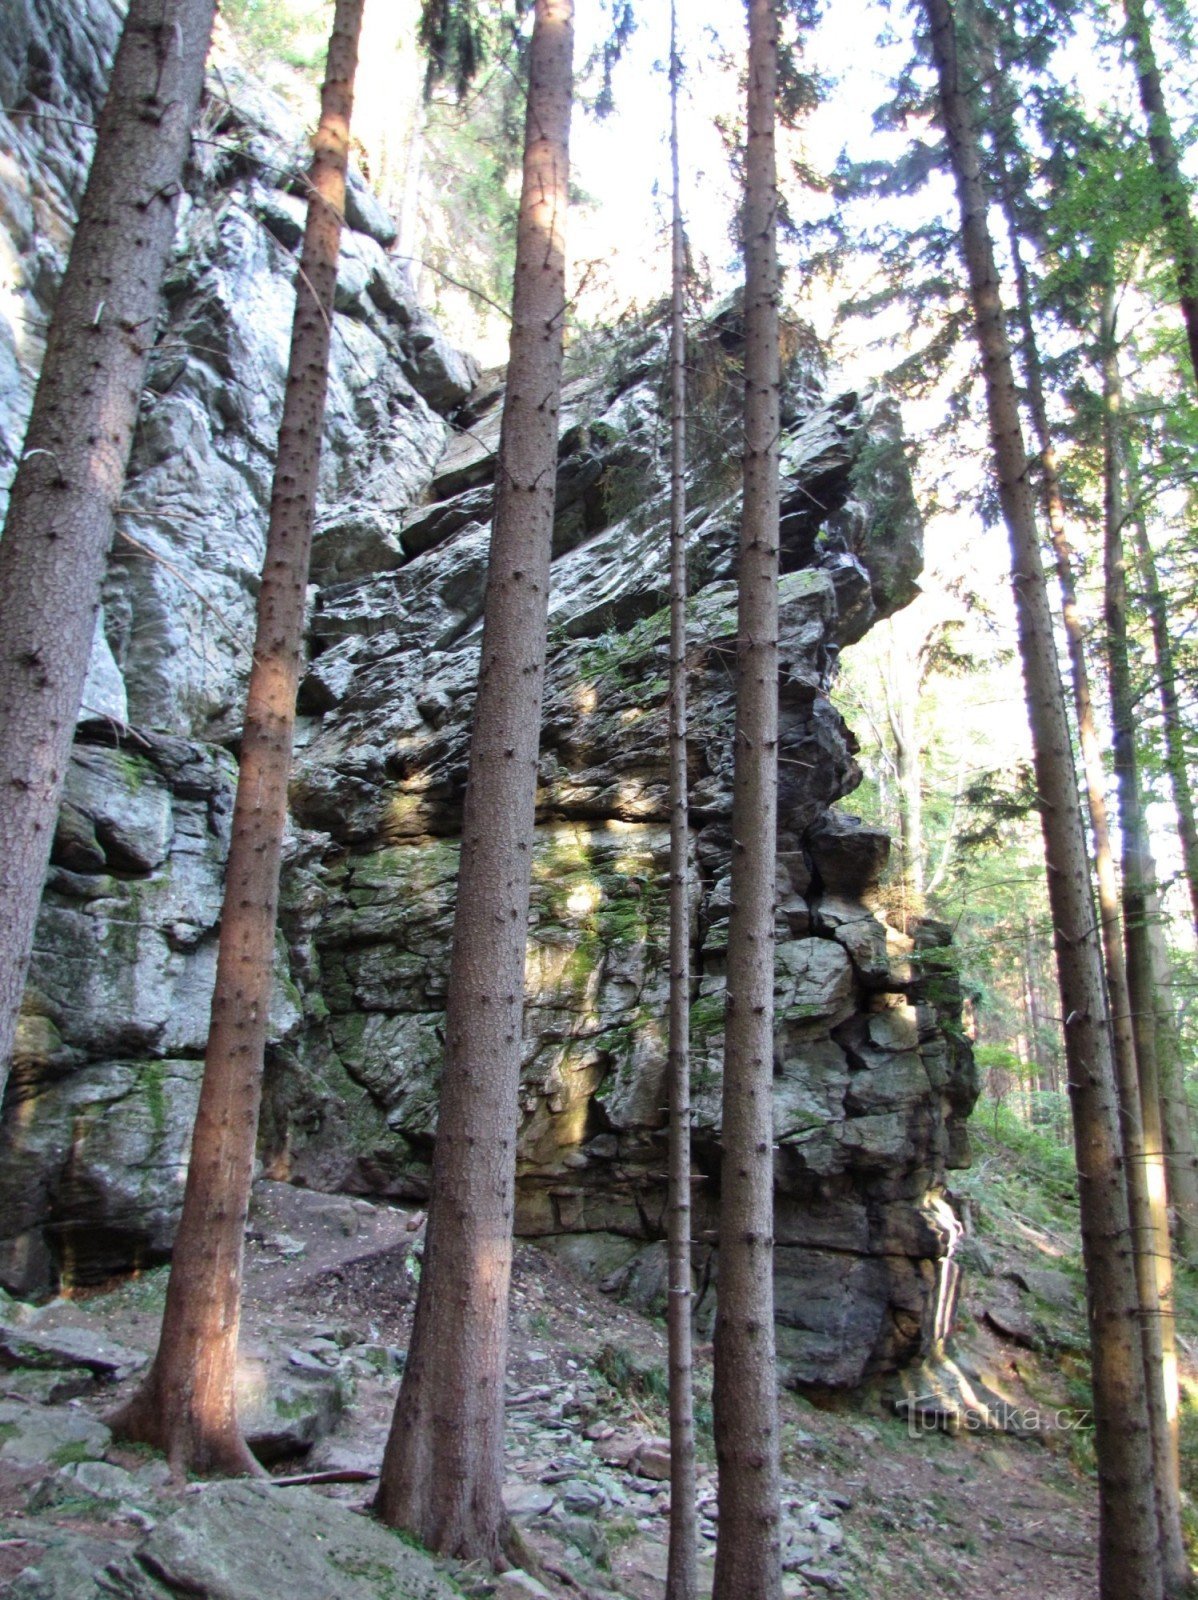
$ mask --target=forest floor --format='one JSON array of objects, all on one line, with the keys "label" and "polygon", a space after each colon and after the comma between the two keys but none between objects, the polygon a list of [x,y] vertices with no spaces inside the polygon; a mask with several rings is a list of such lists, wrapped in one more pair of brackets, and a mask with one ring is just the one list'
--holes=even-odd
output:
[{"label": "forest floor", "polygon": [[[1096,1514],[1091,1439],[1084,1427],[1084,1325],[1064,1170],[1021,1174],[998,1144],[982,1151],[958,1198],[976,1222],[952,1363],[912,1375],[909,1386],[1002,1397],[1020,1431],[946,1430],[896,1414],[894,1387],[829,1409],[789,1392],[783,1398],[785,1594],[924,1600],[930,1592],[970,1600],[1082,1600],[1096,1593]],[[539,1564],[536,1581],[517,1576],[499,1582],[457,1565],[451,1574],[467,1593],[656,1600],[664,1593],[668,1523],[664,1326],[611,1298],[533,1245],[520,1245],[516,1254],[508,1390],[508,1504]],[[250,1406],[269,1390],[275,1426],[273,1473],[378,1469],[410,1326],[422,1219],[398,1208],[261,1184],[248,1241],[242,1360]],[[150,1487],[140,1513],[123,1474],[120,1505],[82,1493],[83,1467],[61,1445],[49,1464],[0,1462],[0,1596],[56,1527],[96,1540],[135,1542],[174,1496],[198,1491],[170,1486],[143,1454],[103,1441],[104,1459]],[[158,1268],[107,1293],[51,1302],[26,1324],[50,1342],[67,1330],[145,1352],[154,1346],[166,1271]],[[710,1352],[700,1349],[698,1362],[702,1583],[709,1592],[715,1528],[715,1482],[710,1430]],[[130,1375],[58,1402],[52,1409],[100,1418],[137,1379]],[[365,1508],[374,1486],[363,1481],[325,1485],[320,1492]],[[0,1376],[0,1400],[32,1397],[11,1372]],[[77,1487],[66,1495],[46,1486],[57,1466]],[[74,1600],[73,1593],[50,1588],[51,1600]]]}]

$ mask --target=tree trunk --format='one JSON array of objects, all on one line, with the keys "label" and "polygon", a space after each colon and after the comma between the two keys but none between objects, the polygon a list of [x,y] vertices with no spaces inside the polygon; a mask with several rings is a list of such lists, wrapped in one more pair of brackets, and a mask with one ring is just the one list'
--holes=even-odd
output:
[{"label": "tree trunk", "polygon": [[[1164,1582],[1170,1591],[1189,1579],[1181,1533],[1177,1422],[1177,1386],[1168,1219],[1149,953],[1128,927],[1127,753],[1120,788],[1124,850],[1123,921],[1106,804],[1102,753],[1096,726],[1062,493],[1050,429],[1029,284],[1003,135],[1010,131],[1009,96],[993,56],[988,71],[1002,198],[1015,277],[1027,398],[1040,451],[1042,488],[1057,569],[1090,818],[1110,1016],[1111,1041],[1120,1105],[1149,1418]],[[1113,355],[1113,290],[1104,303],[1104,318],[1112,319],[1104,341],[1104,389],[1115,383],[1105,402],[1106,538],[1121,541],[1122,510],[1120,480],[1110,476],[1116,458],[1118,375]],[[1118,751],[1120,715],[1126,718],[1131,708],[1124,632],[1122,678],[1115,663],[1117,640],[1108,633],[1111,692]],[[1130,781],[1138,807],[1138,782],[1131,748]],[[1113,594],[1108,581],[1108,628]]]},{"label": "tree trunk", "polygon": [[1029,1061],[1037,1091],[1041,1092],[1048,1087],[1040,1038],[1040,1022],[1034,963],[1033,938],[1030,918],[1025,914],[1023,921],[1024,943],[1023,948],[1025,983],[1025,1006],[1027,1021]]},{"label": "tree trunk", "polygon": [[915,684],[903,685],[887,686],[887,712],[895,750],[895,768],[904,892],[903,931],[907,931],[907,922],[922,915],[924,894],[922,798],[922,765],[916,725]]},{"label": "tree trunk", "polygon": [[[1149,932],[1154,973],[1153,984],[1157,1055],[1170,1201],[1174,1207],[1177,1247],[1188,1260],[1198,1255],[1198,1171],[1192,1111],[1185,1089],[1183,1065],[1173,1003],[1171,967],[1161,925],[1159,903],[1149,909]],[[1198,933],[1198,829],[1186,755],[1184,723],[1181,714],[1168,611],[1139,498],[1139,486],[1130,451],[1125,451],[1125,469],[1133,506],[1128,519],[1134,531],[1140,577],[1151,623],[1159,695],[1161,703],[1166,766],[1169,774],[1194,925]]]},{"label": "tree trunk", "polygon": [[0,544],[0,873],[0,1092],[6,1082],[43,884],[94,634],[116,505],[122,492],[148,354],[153,343],[161,283],[173,236],[175,206],[201,91],[215,0],[131,0],[117,52],[66,271],[55,304],[46,350]]},{"label": "tree trunk", "polygon": [[1180,169],[1177,148],[1162,88],[1149,21],[1143,0],[1124,0],[1124,8],[1143,110],[1148,126],[1148,143],[1159,186],[1159,197],[1164,229],[1173,264],[1192,368],[1198,382],[1198,235],[1189,206],[1188,191]]},{"label": "tree trunk", "polygon": [[996,475],[1009,540],[1022,662],[1044,838],[1073,1116],[1087,1294],[1099,1476],[1101,1600],[1157,1600],[1162,1591],[1136,1281],[1129,1244],[1129,1216],[1101,960],[1091,901],[1086,844],[1077,798],[1070,739],[1040,550],[1006,325],[987,220],[987,202],[966,87],[959,74],[952,0],[923,0],[938,79],[941,114],[960,205],[962,245],[982,363]]},{"label": "tree trunk", "polygon": [[748,132],[743,234],[746,257],[745,326],[744,496],[739,561],[731,912],[728,948],[717,1313],[714,1337],[715,1413],[719,1519],[713,1600],[777,1600],[781,1592],[779,1442],[773,1282],[773,1038],[778,706],[779,437],[780,389],[775,142],[778,28],[777,0],[749,0]]},{"label": "tree trunk", "polygon": [[176,1238],[159,1348],[145,1383],[114,1423],[124,1435],[162,1448],[176,1471],[235,1473],[257,1469],[239,1430],[234,1389],[245,1225],[253,1166],[272,978],[280,868],[312,531],[318,483],[335,286],[344,204],[354,77],[364,0],[337,0],[310,178],[310,192],[247,700],[205,1067],[180,1225]]},{"label": "tree trunk", "polygon": [[681,64],[677,49],[677,0],[670,0],[670,143],[672,186],[671,411],[670,636],[670,920],[668,1241],[669,1263],[668,1335],[671,1462],[670,1524],[666,1600],[695,1600],[697,1589],[697,1520],[693,1388],[691,1226],[691,1121],[689,1063],[690,989],[690,895],[687,737],[686,404],[686,346],[685,323],[686,245],[680,191],[678,99]]},{"label": "tree trunk", "polygon": [[[1139,508],[1133,508],[1130,519],[1134,531],[1140,575],[1143,583],[1152,632],[1159,698],[1161,703],[1166,765],[1169,775],[1195,931],[1198,935],[1198,824],[1187,759],[1185,726],[1181,711],[1174,651],[1169,629],[1168,605],[1162,588],[1145,520]],[[1129,485],[1133,500],[1138,500],[1138,486],[1129,475]]]},{"label": "tree trunk", "polygon": [[477,699],[472,734],[448,994],[446,1041],[426,1247],[411,1344],[383,1463],[377,1508],[386,1523],[406,1528],[437,1553],[500,1563],[508,1530],[502,1501],[504,1398],[525,954],[544,667],[564,315],[564,228],[567,198],[573,11],[571,0],[537,0],[532,42],[509,366],[505,396]]},{"label": "tree trunk", "polygon": [[1122,852],[1122,903],[1128,986],[1139,1080],[1124,1088],[1124,1126],[1136,1267],[1140,1288],[1147,1395],[1152,1436],[1163,1575],[1166,1593],[1178,1593],[1188,1585],[1190,1573],[1182,1535],[1178,1443],[1179,1404],[1173,1304],[1173,1279],[1158,1078],[1152,956],[1148,936],[1148,898],[1155,875],[1143,811],[1134,729],[1135,703],[1128,650],[1123,522],[1120,391],[1115,322],[1115,290],[1112,282],[1103,293],[1100,336],[1103,377],[1104,548],[1106,648]]},{"label": "tree trunk", "polygon": [[1184,1081],[1183,1061],[1176,1019],[1172,966],[1163,931],[1163,913],[1158,894],[1151,894],[1148,910],[1148,928],[1152,967],[1152,989],[1156,1027],[1155,1031],[1161,1114],[1167,1168],[1169,1201],[1173,1209],[1176,1247],[1183,1260],[1193,1265],[1198,1251],[1198,1158],[1195,1151],[1193,1116]]}]

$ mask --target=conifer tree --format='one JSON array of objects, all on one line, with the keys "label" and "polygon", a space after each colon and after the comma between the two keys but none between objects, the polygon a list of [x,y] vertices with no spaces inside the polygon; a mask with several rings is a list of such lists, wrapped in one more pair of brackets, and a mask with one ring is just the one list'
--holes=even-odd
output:
[{"label": "conifer tree", "polygon": [[[1121,1112],[1131,1233],[1140,1306],[1140,1331],[1166,1586],[1183,1583],[1188,1575],[1181,1532],[1176,1422],[1177,1392],[1172,1303],[1172,1281],[1153,1007],[1143,907],[1137,901],[1141,930],[1128,925],[1129,817],[1138,838],[1138,784],[1129,728],[1121,740],[1118,706],[1131,704],[1125,642],[1120,673],[1108,578],[1108,633],[1106,642],[1118,765],[1122,751],[1121,830],[1124,847],[1123,918],[1106,802],[1102,750],[1097,728],[1062,487],[1051,429],[1025,246],[1024,186],[1016,182],[1015,157],[1020,150],[1012,87],[985,26],[974,29],[989,118],[997,182],[1012,269],[1026,402],[1039,452],[1040,484],[1057,570],[1090,825],[1109,1008],[1109,1031]],[[1121,527],[1120,479],[1111,475],[1119,430],[1109,398],[1104,406],[1106,537],[1109,554],[1112,522]],[[1117,376],[1116,354],[1104,338],[1104,388]],[[1102,298],[1106,315],[1114,303],[1110,281]],[[1133,846],[1130,863],[1139,868],[1142,854]]]},{"label": "conifer tree", "polygon": [[0,541],[0,924],[0,1092],[7,1079],[40,900],[92,644],[116,506],[122,492],[147,360],[154,340],[161,284],[173,236],[175,207],[202,87],[216,0],[131,0],[115,58],[65,275],[57,295],[39,381]]},{"label": "conifer tree", "polygon": [[508,1530],[502,1499],[504,1401],[526,940],[545,653],[565,303],[564,252],[572,78],[573,0],[536,0],[532,37],[510,351],[502,423],[477,696],[473,720],[448,992],[445,1044],[426,1243],[409,1353],[387,1444],[376,1506],[379,1515],[440,1553],[501,1564]]},{"label": "conifer tree", "polygon": [[1147,123],[1147,139],[1158,181],[1159,204],[1174,271],[1194,379],[1198,384],[1198,232],[1190,206],[1189,193],[1181,170],[1177,145],[1163,92],[1159,67],[1145,0],[1124,0],[1124,10],[1143,112]]},{"label": "conifer tree", "polygon": [[1163,1592],[1142,1348],[1137,1317],[1137,1288],[1129,1246],[1130,1224],[1101,959],[1091,902],[1086,844],[1078,806],[1067,717],[1055,648],[1005,318],[987,215],[987,200],[966,72],[961,68],[953,0],[923,0],[939,94],[940,113],[959,202],[961,243],[982,366],[999,498],[1009,537],[1020,646],[1048,873],[1077,1159],[1099,1472],[1100,1546],[1099,1580],[1101,1600],[1158,1600]]},{"label": "conifer tree", "polygon": [[774,1226],[773,1037],[779,643],[778,639],[780,362],[775,135],[779,30],[778,0],[749,0],[748,102],[743,237],[746,260],[745,315],[744,489],[739,557],[731,908],[728,949],[714,1397],[719,1521],[713,1600],[777,1600],[781,1592],[779,1435],[773,1280]]},{"label": "conifer tree", "polygon": [[1102,384],[1105,657],[1107,665],[1122,852],[1121,886],[1129,1009],[1134,1029],[1137,1084],[1123,1099],[1129,1194],[1141,1299],[1142,1329],[1165,1593],[1182,1593],[1191,1579],[1181,1528],[1177,1363],[1172,1295],[1173,1278],[1156,1039],[1154,975],[1147,915],[1155,877],[1145,818],[1135,737],[1135,700],[1129,656],[1124,526],[1121,394],[1116,325],[1116,294],[1112,275],[1102,288],[1099,337]]},{"label": "conifer tree", "polygon": [[671,499],[670,508],[670,684],[669,691],[670,805],[669,1098],[668,1295],[669,1395],[671,1460],[670,1523],[666,1600],[694,1600],[696,1592],[697,1535],[692,1336],[690,1059],[690,899],[687,734],[686,416],[687,391],[685,311],[687,252],[680,189],[678,106],[681,62],[677,46],[677,4],[671,0],[669,77],[672,198],[672,266],[670,338]]},{"label": "conifer tree", "polygon": [[235,1381],[245,1227],[253,1168],[272,980],[280,870],[312,533],[326,400],[334,297],[345,197],[353,89],[364,0],[337,0],[309,181],[308,214],[297,281],[296,304],[239,764],[209,1038],[180,1226],[176,1237],[158,1352],[140,1390],[113,1422],[119,1433],[163,1449],[175,1471],[233,1474],[258,1470],[237,1423]]}]

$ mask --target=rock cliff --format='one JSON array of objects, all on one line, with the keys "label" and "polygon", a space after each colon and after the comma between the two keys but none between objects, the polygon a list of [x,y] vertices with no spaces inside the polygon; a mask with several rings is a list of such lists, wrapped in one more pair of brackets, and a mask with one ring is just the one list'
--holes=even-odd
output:
[{"label": "rock cliff", "polygon": [[[228,63],[214,68],[188,185],[46,895],[0,1147],[0,1282],[24,1294],[104,1278],[169,1252],[205,1040],[238,726],[290,320],[304,150],[298,121]],[[425,1192],[432,1139],[460,817],[502,386],[451,347],[414,302],[387,219],[360,182],[353,188],[338,291],[332,379],[262,1134],[265,1173],[315,1187],[413,1198]],[[921,538],[892,409],[868,396],[834,393],[811,337],[788,329],[782,534],[783,651],[776,1056],[778,1303],[782,1355],[797,1382],[847,1387],[928,1347],[949,1293],[946,1170],[968,1160],[964,1123],[976,1091],[944,929],[926,922],[903,936],[873,914],[889,839],[830,808],[857,784],[853,736],[830,699],[838,651],[913,596]],[[648,1306],[663,1290],[666,877],[666,446],[663,327],[651,315],[615,333],[575,341],[563,406],[524,1048],[519,1230]],[[695,332],[696,455],[689,527],[695,1102],[700,1319],[710,1317],[716,1279],[720,1061],[730,842],[739,318],[733,303]],[[0,241],[12,284],[0,306],[0,439],[14,458],[89,152],[87,135],[119,17],[109,0],[9,0],[0,60]]]}]

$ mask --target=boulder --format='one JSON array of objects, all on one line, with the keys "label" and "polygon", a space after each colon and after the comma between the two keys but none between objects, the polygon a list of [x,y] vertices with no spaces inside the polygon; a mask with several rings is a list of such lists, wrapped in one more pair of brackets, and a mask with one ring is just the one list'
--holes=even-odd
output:
[{"label": "boulder", "polygon": [[0,1460],[21,1467],[42,1463],[61,1466],[73,1461],[100,1460],[112,1439],[108,1428],[84,1412],[67,1408],[45,1407],[12,1399],[0,1399]]},{"label": "boulder", "polygon": [[[214,1482],[186,1501],[178,1512],[159,1523],[132,1555],[117,1558],[105,1572],[105,1592],[111,1584],[127,1600],[164,1600],[176,1596],[197,1600],[331,1600],[377,1600],[384,1593],[392,1600],[453,1600],[457,1587],[437,1570],[430,1558],[376,1522],[305,1488],[276,1489],[263,1482]],[[64,1591],[47,1600],[69,1600]]]},{"label": "boulder", "polygon": [[61,1370],[84,1369],[103,1381],[120,1381],[143,1369],[149,1363],[146,1353],[119,1345],[97,1330],[72,1324],[49,1328],[36,1326],[12,1327],[0,1325],[0,1364],[6,1367]]}]

